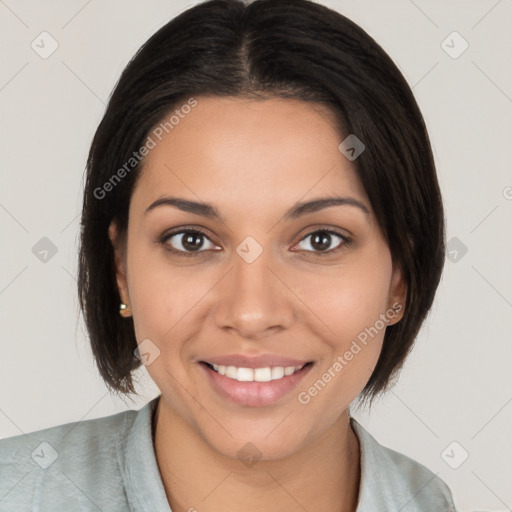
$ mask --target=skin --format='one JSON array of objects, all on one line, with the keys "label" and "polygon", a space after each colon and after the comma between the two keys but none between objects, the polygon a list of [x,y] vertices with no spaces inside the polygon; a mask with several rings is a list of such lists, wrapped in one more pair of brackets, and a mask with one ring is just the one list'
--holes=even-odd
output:
[{"label": "skin", "polygon": [[[118,239],[114,222],[108,230],[116,253],[117,281],[121,296],[133,318],[138,343],[149,338],[161,352],[146,368],[162,394],[155,416],[155,450],[166,493],[173,511],[333,510],[355,511],[360,481],[360,454],[358,440],[349,423],[348,407],[368,381],[380,354],[385,327],[307,404],[298,402],[297,393],[308,389],[350,347],[353,340],[397,302],[404,304],[406,289],[400,270],[395,266],[354,166],[337,148],[346,135],[341,133],[332,114],[320,105],[279,98],[260,100],[197,97],[198,105],[150,151],[130,203],[127,240]],[[258,354],[267,352],[315,363],[298,387],[273,405],[261,407],[240,406],[216,394],[197,361],[229,353]],[[283,216],[295,203],[333,195],[352,197],[367,206],[368,214],[351,205],[332,206],[289,221]],[[215,204],[224,220],[207,218],[167,205],[144,212],[154,200],[171,195]],[[185,227],[206,232],[198,258],[187,258],[168,249],[186,252],[183,233],[159,244],[159,237],[173,228]],[[248,235],[254,238],[264,250],[250,265],[235,250]],[[236,453],[249,442],[256,446],[262,458],[249,467],[241,462]],[[350,238],[350,245],[334,234],[323,250],[312,242],[319,229],[333,229]],[[399,322],[401,312],[386,324]]]}]

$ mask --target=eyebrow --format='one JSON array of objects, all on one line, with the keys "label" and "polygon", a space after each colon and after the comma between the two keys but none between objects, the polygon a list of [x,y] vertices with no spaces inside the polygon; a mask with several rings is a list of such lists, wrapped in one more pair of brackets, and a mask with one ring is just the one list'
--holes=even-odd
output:
[{"label": "eyebrow", "polygon": [[[338,206],[350,206],[358,208],[369,216],[370,212],[366,205],[354,198],[350,197],[325,197],[306,202],[297,203],[285,214],[284,219],[295,219],[307,214],[313,213],[329,207]],[[153,202],[146,210],[145,214],[160,206],[173,206],[183,211],[210,218],[217,218],[224,221],[217,208],[211,204],[202,202],[198,202],[177,197],[162,197]]]}]

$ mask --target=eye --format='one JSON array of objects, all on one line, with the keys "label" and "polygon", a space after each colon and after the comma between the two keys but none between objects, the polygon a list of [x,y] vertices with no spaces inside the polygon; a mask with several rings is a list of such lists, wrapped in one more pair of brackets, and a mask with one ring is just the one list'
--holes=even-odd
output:
[{"label": "eye", "polygon": [[[197,257],[209,250],[219,249],[208,237],[204,232],[196,229],[181,229],[181,230],[165,234],[159,239],[159,243],[165,246],[167,250],[180,256],[189,257]],[[319,256],[326,256],[337,252],[343,249],[351,243],[351,240],[346,236],[336,231],[329,229],[319,229],[306,235],[298,245],[299,249],[314,253]],[[332,249],[333,242],[335,243],[335,237],[341,241]]]},{"label": "eye", "polygon": [[[185,256],[196,256],[200,253],[212,249],[216,247],[202,231],[188,229],[166,234],[160,239],[160,243],[164,244],[168,249],[169,251]],[[205,239],[208,242],[205,244]]]},{"label": "eye", "polygon": [[[301,249],[309,252],[313,252],[321,256],[334,253],[344,248],[345,246],[350,244],[349,238],[335,231],[327,229],[321,229],[312,232],[302,239],[299,245],[303,243]],[[335,241],[333,237],[340,239],[342,241],[332,250],[332,245]]]}]

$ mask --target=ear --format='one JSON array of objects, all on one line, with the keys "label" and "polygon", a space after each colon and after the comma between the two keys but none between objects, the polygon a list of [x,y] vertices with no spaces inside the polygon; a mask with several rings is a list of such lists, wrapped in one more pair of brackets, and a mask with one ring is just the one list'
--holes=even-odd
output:
[{"label": "ear", "polygon": [[126,250],[125,243],[120,239],[115,221],[112,221],[108,230],[109,237],[114,249],[116,273],[116,280],[120,297],[122,302],[128,305],[129,310],[130,306],[128,290],[126,274]]},{"label": "ear", "polygon": [[403,318],[406,306],[407,286],[401,270],[398,266],[394,264],[388,299],[388,310],[390,313],[390,318],[388,321],[388,325],[392,325],[399,322]]}]

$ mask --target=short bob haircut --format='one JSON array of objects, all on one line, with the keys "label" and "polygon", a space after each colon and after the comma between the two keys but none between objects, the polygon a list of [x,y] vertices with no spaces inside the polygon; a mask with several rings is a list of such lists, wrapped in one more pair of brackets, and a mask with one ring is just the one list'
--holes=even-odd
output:
[{"label": "short bob haircut", "polygon": [[389,387],[399,371],[431,307],[442,273],[445,255],[445,232],[443,208],[432,151],[424,120],[411,90],[401,72],[381,47],[360,26],[333,10],[308,0],[211,0],[188,9],[167,23],[145,42],[124,70],[110,97],[107,108],[94,136],[87,162],[79,250],[78,293],[96,364],[110,392],[136,395],[131,372],[142,364],[133,354],[137,346],[132,318],[122,318],[119,314],[120,298],[116,284],[114,252],[108,233],[109,224],[115,219],[122,241],[126,236],[130,198],[144,165],[144,159],[124,173],[119,172],[143,144],[151,130],[191,98],[205,96],[262,99],[273,97],[298,99],[327,106],[339,122],[341,142],[348,134],[355,134],[365,145],[365,151],[353,162],[389,248],[394,264],[399,266],[408,288],[403,319],[386,329],[382,350],[375,369],[359,398],[371,402]]}]

